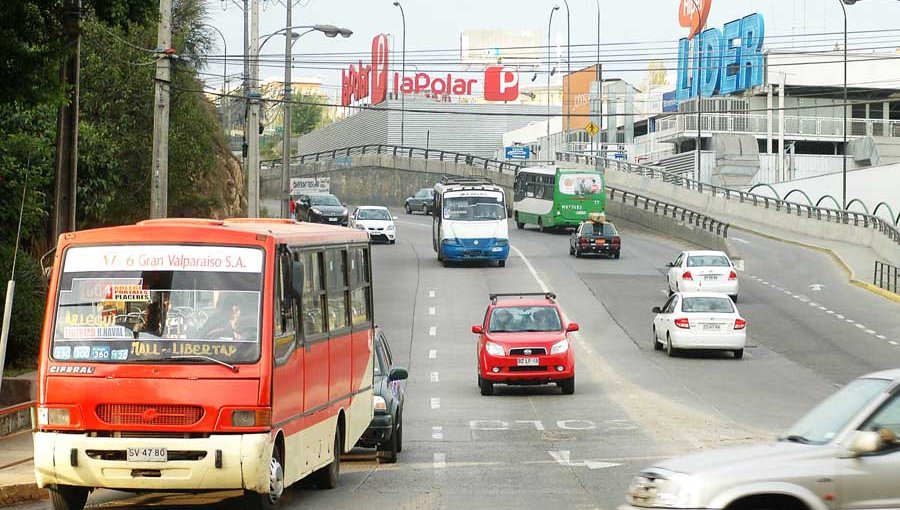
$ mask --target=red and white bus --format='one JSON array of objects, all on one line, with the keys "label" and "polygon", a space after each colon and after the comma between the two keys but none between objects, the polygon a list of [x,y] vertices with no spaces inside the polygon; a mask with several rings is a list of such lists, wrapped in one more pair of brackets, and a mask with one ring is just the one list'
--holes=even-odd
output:
[{"label": "red and white bus", "polygon": [[335,487],[340,465],[340,452],[351,450],[373,417],[373,308],[369,243],[365,232],[333,226],[295,223],[290,220],[235,219],[231,220],[168,219],[144,221],[134,225],[69,233],[61,236],[54,261],[42,340],[34,463],[38,486],[49,488],[55,509],[82,509],[93,487],[138,491],[187,491],[244,489],[245,508],[276,508],[285,487],[311,474],[321,488]]}]

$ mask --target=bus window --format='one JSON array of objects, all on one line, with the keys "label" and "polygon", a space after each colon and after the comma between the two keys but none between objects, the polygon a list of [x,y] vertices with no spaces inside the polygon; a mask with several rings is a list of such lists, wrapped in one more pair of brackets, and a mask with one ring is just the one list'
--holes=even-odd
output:
[{"label": "bus window", "polygon": [[347,299],[347,273],[346,250],[327,250],[326,255],[329,331],[334,332],[349,326]]},{"label": "bus window", "polygon": [[360,247],[351,247],[350,249],[351,303],[351,321],[353,326],[367,323],[370,319],[370,293],[368,259],[368,249]]},{"label": "bus window", "polygon": [[325,332],[324,318],[325,314],[325,290],[322,278],[323,254],[319,252],[307,252],[302,255],[305,260],[304,283],[302,302],[303,332],[305,337],[315,336]]},{"label": "bus window", "polygon": [[283,359],[294,350],[296,338],[295,334],[293,301],[290,292],[291,281],[290,276],[292,256],[291,252],[283,251],[278,257],[275,276],[273,320],[274,354],[276,362]]}]

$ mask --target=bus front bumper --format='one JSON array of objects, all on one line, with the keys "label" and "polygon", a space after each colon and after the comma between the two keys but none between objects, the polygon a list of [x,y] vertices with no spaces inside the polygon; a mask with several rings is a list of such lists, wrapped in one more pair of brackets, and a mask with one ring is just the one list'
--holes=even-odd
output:
[{"label": "bus front bumper", "polygon": [[[53,484],[131,490],[183,490],[244,489],[263,493],[269,490],[269,463],[272,449],[269,434],[210,435],[206,438],[126,438],[90,437],[85,434],[75,434],[37,431],[34,435],[34,459],[36,482],[41,489]],[[127,462],[126,454],[128,447],[141,448],[166,448],[170,460],[163,462]]]},{"label": "bus front bumper", "polygon": [[509,256],[510,248],[508,242],[501,244],[489,239],[479,240],[469,240],[468,239],[455,243],[443,242],[443,255],[446,260],[454,261],[475,260],[506,260]]}]

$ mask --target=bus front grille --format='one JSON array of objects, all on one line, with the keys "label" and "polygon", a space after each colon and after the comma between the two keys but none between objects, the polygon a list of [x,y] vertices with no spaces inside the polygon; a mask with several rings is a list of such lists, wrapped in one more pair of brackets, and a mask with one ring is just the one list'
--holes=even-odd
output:
[{"label": "bus front grille", "polygon": [[204,412],[202,407],[190,405],[175,405],[165,404],[161,405],[147,404],[100,404],[96,409],[96,415],[103,422],[110,425],[145,425],[168,426],[187,426],[194,425],[202,419]]}]

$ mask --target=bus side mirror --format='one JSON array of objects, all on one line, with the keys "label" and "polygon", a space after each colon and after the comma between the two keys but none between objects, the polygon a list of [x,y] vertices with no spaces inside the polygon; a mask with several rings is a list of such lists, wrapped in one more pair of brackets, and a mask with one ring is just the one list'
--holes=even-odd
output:
[{"label": "bus side mirror", "polygon": [[292,264],[291,279],[291,292],[293,296],[298,299],[301,297],[303,285],[303,265],[300,261],[294,260]]}]

